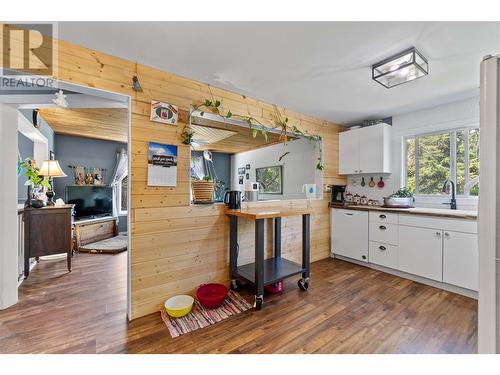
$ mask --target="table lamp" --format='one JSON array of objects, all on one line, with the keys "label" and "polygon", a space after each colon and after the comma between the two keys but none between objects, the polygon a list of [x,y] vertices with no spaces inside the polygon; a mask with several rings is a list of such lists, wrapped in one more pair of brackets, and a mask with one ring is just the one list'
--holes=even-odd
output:
[{"label": "table lamp", "polygon": [[57,160],[45,160],[42,164],[39,174],[42,176],[48,177],[50,184],[50,190],[46,192],[47,200],[48,198],[47,205],[50,206],[54,206],[55,202],[53,201],[54,193],[52,185],[52,177],[66,177],[66,174],[62,170]]}]

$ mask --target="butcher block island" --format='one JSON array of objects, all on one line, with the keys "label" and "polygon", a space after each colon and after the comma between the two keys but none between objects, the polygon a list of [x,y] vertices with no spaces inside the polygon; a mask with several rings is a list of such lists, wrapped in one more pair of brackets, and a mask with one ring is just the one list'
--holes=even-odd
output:
[{"label": "butcher block island", "polygon": [[[301,274],[302,278],[298,280],[298,287],[304,291],[308,290],[310,273],[310,220],[311,210],[307,208],[288,208],[276,209],[264,208],[234,209],[225,210],[230,219],[230,259],[231,289],[237,289],[239,280],[253,284],[255,288],[255,307],[260,310],[263,304],[264,286],[273,284],[286,278]],[[281,218],[292,216],[302,216],[302,260],[301,265],[281,257]],[[250,219],[255,221],[255,262],[238,266],[238,218]],[[264,259],[265,240],[264,235],[264,226],[266,218],[273,220],[273,258]]]},{"label": "butcher block island", "polygon": [[416,281],[471,297],[477,298],[479,271],[479,255],[477,233],[477,212],[473,211],[425,208],[402,209],[354,205],[331,207],[331,241],[332,257],[353,262]]}]

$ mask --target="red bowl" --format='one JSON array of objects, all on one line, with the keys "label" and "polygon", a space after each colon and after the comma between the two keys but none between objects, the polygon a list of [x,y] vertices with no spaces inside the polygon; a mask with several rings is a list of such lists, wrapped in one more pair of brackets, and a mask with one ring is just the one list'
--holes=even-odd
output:
[{"label": "red bowl", "polygon": [[228,293],[228,288],[221,284],[212,283],[208,284],[203,284],[197,289],[196,296],[197,298],[204,307],[212,309],[218,307],[222,304]]}]

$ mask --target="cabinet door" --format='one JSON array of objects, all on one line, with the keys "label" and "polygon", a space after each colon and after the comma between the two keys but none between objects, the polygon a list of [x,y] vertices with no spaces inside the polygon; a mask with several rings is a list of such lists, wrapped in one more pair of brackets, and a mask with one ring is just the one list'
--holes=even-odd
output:
[{"label": "cabinet door", "polygon": [[332,209],[332,218],[331,222],[332,230],[332,252],[339,255],[366,262],[368,261],[368,212],[361,211]]},{"label": "cabinet door", "polygon": [[359,167],[359,130],[352,130],[348,131],[342,132],[339,135],[339,174],[353,174],[358,173]]},{"label": "cabinet door", "polygon": [[380,173],[384,172],[383,158],[384,156],[384,149],[383,128],[379,125],[363,128],[359,135],[359,173]]},{"label": "cabinet door", "polygon": [[449,231],[444,231],[443,260],[443,281],[450,284],[477,291],[478,289],[478,240],[476,234],[465,233]]},{"label": "cabinet door", "polygon": [[399,270],[423,277],[439,281],[442,281],[442,239],[443,235],[441,230],[413,227],[399,225],[399,243],[398,266]]}]

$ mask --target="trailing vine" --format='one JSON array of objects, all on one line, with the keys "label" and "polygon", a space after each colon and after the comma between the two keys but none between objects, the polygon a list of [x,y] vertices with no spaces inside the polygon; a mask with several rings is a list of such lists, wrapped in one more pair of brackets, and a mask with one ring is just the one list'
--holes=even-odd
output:
[{"label": "trailing vine", "polygon": [[[185,145],[191,145],[194,133],[189,126],[192,114],[195,111],[199,111],[201,116],[207,111],[220,116],[223,120],[233,118],[239,119],[247,124],[250,128],[252,137],[256,138],[259,134],[263,136],[266,142],[268,141],[268,132],[275,130],[279,130],[280,134],[280,138],[286,145],[289,134],[306,138],[312,142],[322,141],[322,137],[318,135],[311,135],[306,131],[302,131],[295,125],[289,125],[289,121],[288,117],[282,115],[277,106],[273,104],[274,112],[274,126],[266,126],[254,117],[233,113],[230,109],[223,113],[221,106],[222,102],[219,100],[215,100],[212,95],[212,99],[206,99],[201,103],[193,103],[192,106],[193,111],[191,111],[187,123],[184,127],[181,136]],[[321,171],[323,170],[321,151],[316,168]]]}]

